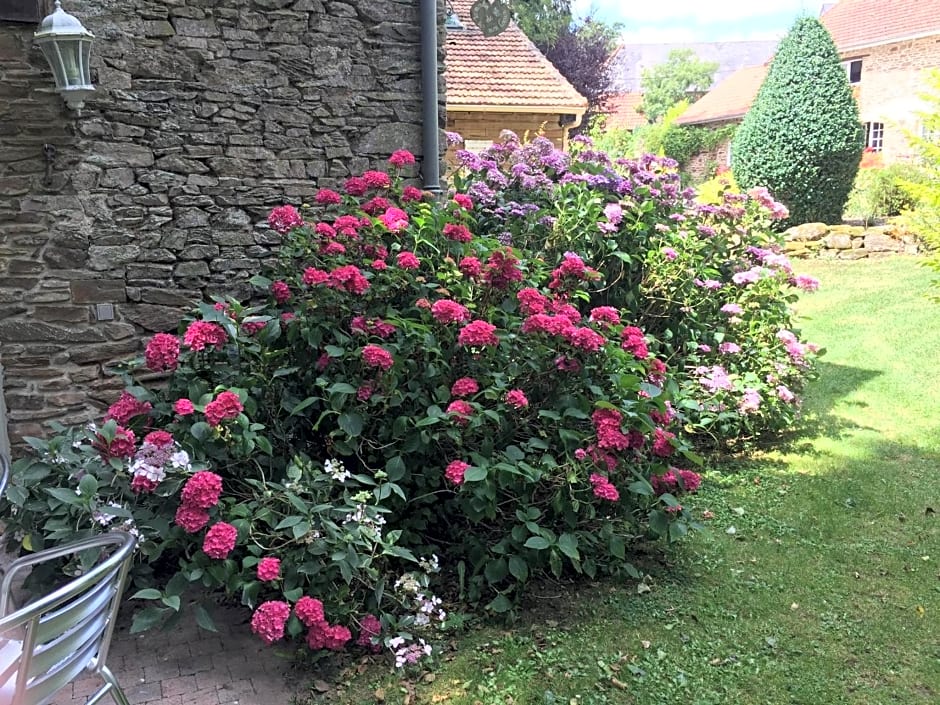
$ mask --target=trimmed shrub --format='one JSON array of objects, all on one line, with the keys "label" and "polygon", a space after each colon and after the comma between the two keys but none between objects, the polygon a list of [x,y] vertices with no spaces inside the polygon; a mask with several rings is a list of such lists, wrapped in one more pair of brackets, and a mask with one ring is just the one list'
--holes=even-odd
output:
[{"label": "trimmed shrub", "polygon": [[799,18],[779,46],[766,79],[736,134],[732,152],[733,172],[744,190],[763,185],[790,209],[789,223],[798,224],[808,222],[839,223],[858,168],[864,141],[864,132],[847,77],[832,39],[817,18]]}]

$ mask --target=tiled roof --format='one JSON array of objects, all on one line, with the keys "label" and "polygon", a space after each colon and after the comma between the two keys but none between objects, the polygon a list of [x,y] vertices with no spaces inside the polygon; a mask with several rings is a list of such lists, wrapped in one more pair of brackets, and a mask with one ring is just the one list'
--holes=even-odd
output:
[{"label": "tiled roof", "polygon": [[677,120],[677,124],[701,124],[742,118],[749,109],[767,74],[769,66],[764,65],[741,68],[730,76],[691,106]]},{"label": "tiled roof", "polygon": [[842,0],[822,15],[821,20],[832,36],[840,52],[881,44],[913,37],[940,33],[940,0]]},{"label": "tiled roof", "polygon": [[623,93],[610,96],[603,107],[606,115],[605,128],[610,129],[623,129],[632,130],[647,123],[647,118],[636,110],[642,102],[643,96],[639,93]]},{"label": "tiled roof", "polygon": [[505,31],[493,37],[485,37],[470,18],[470,8],[474,0],[451,0],[450,4],[456,12],[465,30],[447,30],[445,70],[447,106],[451,109],[475,108],[480,110],[507,111],[518,110],[522,112],[548,109],[553,112],[583,113],[589,104],[543,55],[514,23]]}]

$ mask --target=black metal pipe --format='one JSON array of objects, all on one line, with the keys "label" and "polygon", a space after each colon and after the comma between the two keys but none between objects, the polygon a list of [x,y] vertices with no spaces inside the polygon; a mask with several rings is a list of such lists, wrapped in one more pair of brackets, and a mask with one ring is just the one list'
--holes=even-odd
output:
[{"label": "black metal pipe", "polygon": [[437,0],[420,0],[421,32],[421,45],[423,144],[423,162],[422,169],[425,190],[437,193],[441,191],[440,178],[439,120],[438,113],[439,94],[438,87],[438,23]]}]

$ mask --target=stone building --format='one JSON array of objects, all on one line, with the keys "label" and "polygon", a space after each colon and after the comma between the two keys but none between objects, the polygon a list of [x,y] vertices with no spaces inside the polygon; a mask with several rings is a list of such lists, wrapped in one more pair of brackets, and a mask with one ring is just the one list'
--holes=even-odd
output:
[{"label": "stone building", "polygon": [[[379,164],[396,148],[422,153],[421,19],[418,0],[66,0],[66,8],[96,35],[91,61],[97,91],[77,116],[53,90],[52,73],[32,38],[37,23],[8,21],[24,6],[43,15],[45,0],[0,0],[0,389],[0,445],[43,433],[45,421],[83,422],[115,399],[121,382],[108,374],[109,364],[137,352],[150,332],[177,328],[181,312],[208,293],[247,292],[246,280],[260,268],[276,239],[263,223],[270,208],[284,202],[301,203],[322,186],[335,186],[350,174]],[[441,89],[434,131],[443,126],[443,93]],[[443,0],[437,4],[437,33],[443,38]],[[442,78],[442,52],[435,67]]]},{"label": "stone building", "polygon": [[[925,107],[920,95],[928,88],[925,79],[927,70],[940,68],[940,0],[899,0],[887,3],[879,0],[842,0],[825,10],[820,19],[833,37],[859,104],[860,118],[865,127],[867,147],[881,154],[884,163],[903,161],[914,157],[906,136],[908,132],[919,133],[922,124],[918,114]],[[711,126],[740,122],[755,97],[766,74],[767,65],[743,68],[718,85],[677,120],[678,124]],[[703,160],[728,161],[729,145],[725,144]],[[798,125],[786,129],[799,129]]]}]

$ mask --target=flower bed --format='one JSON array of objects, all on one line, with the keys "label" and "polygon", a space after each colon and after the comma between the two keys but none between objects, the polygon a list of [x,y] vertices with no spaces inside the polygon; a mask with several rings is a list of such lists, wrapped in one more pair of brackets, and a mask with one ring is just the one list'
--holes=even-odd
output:
[{"label": "flower bed", "polygon": [[[135,616],[135,631],[178,617],[187,587],[236,599],[252,610],[251,629],[267,644],[291,637],[318,649],[391,649],[400,667],[424,657],[447,617],[436,589],[496,613],[510,610],[528,582],[544,575],[634,575],[629,549],[638,538],[678,539],[692,526],[681,496],[698,488],[694,455],[681,429],[733,434],[795,401],[790,389],[808,368],[813,354],[786,326],[786,284],[799,283],[760,226],[777,205],[764,194],[741,198],[711,212],[691,204],[668,163],[652,158],[613,166],[587,150],[573,163],[539,139],[525,147],[511,140],[470,164],[455,180],[456,192],[441,201],[401,181],[414,158],[396,151],[389,172],[371,171],[347,181],[343,194],[323,188],[309,208],[274,208],[268,223],[283,238],[273,270],[252,280],[267,300],[207,302],[174,334],[157,334],[127,373],[127,389],[98,426],[58,430],[50,440],[30,439],[38,455],[18,462],[7,498],[14,538],[25,550],[119,526],[140,534],[140,559],[132,573],[137,599],[153,601]],[[142,371],[166,373],[165,382],[143,385],[136,381]],[[212,618],[201,604],[190,615],[208,628]]]}]

